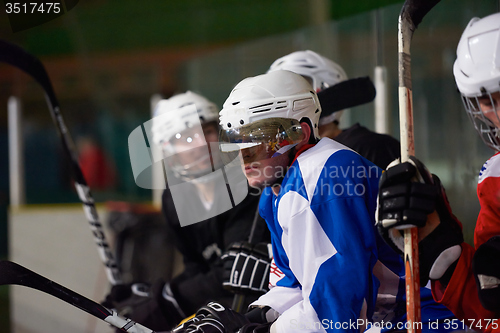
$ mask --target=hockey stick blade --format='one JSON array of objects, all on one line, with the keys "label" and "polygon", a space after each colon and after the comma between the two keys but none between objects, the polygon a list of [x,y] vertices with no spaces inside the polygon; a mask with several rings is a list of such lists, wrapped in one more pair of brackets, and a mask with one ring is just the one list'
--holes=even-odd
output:
[{"label": "hockey stick blade", "polygon": [[88,221],[96,243],[101,260],[105,266],[108,279],[112,285],[121,283],[121,275],[118,268],[105,237],[90,190],[86,182],[78,160],[78,155],[74,146],[73,142],[60,112],[60,107],[49,77],[41,61],[18,46],[0,39],[0,62],[4,62],[20,69],[35,79],[41,86],[45,93],[51,116],[56,126],[65,153],[71,166],[71,171],[75,181],[75,185],[78,195],[84,206],[84,212]]},{"label": "hockey stick blade", "polygon": [[317,93],[322,109],[322,116],[326,116],[338,111],[368,103],[373,101],[376,95],[376,90],[374,85],[370,78],[367,76],[346,80],[334,85]]},{"label": "hockey stick blade", "polygon": [[66,153],[71,157],[70,162],[73,164],[71,170],[76,182],[87,185],[77,162],[75,167],[74,165],[77,160],[77,155],[72,142],[69,137],[66,127],[59,112],[60,107],[49,77],[43,65],[39,59],[28,53],[23,49],[16,45],[0,39],[0,61],[11,65],[23,71],[37,81],[41,86],[45,92],[51,113],[53,119],[56,123],[58,131],[63,140],[63,147]]},{"label": "hockey stick blade", "polygon": [[110,310],[99,304],[75,292],[20,265],[10,261],[4,260],[0,262],[0,285],[18,285],[30,288],[44,292],[64,301],[124,331],[134,333],[153,333],[155,332],[129,319],[121,317],[114,311]]},{"label": "hockey stick blade", "polygon": [[36,58],[28,54],[20,47],[0,39],[0,62],[4,62],[18,68],[32,76],[43,88],[49,99],[52,106],[57,106],[58,103],[49,78],[41,62]]},{"label": "hockey stick blade", "polygon": [[406,0],[401,10],[400,17],[408,20],[412,26],[410,28],[412,32],[416,29],[421,22],[423,18],[440,0]]}]

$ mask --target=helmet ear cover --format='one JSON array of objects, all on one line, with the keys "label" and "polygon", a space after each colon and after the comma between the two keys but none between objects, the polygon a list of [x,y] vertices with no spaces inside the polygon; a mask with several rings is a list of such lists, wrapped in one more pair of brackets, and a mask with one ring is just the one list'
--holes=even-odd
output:
[{"label": "helmet ear cover", "polygon": [[[301,123],[305,122],[310,128],[311,129],[311,133],[308,140],[308,144],[315,144],[319,142],[319,139],[314,136],[314,130],[312,129],[316,128],[312,125],[311,119],[305,117],[301,119],[300,122]],[[321,120],[320,123],[321,125]],[[302,129],[302,126],[301,127]]]}]

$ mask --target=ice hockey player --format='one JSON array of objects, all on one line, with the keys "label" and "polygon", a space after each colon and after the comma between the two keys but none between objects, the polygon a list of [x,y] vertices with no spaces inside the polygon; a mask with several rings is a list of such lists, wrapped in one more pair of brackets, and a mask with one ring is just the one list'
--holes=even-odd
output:
[{"label": "ice hockey player", "polygon": [[[166,172],[173,173],[174,178],[167,174],[168,184],[162,196],[162,207],[168,232],[172,237],[175,246],[183,256],[184,271],[169,281],[157,281],[149,288],[144,289],[143,284],[136,283],[131,286],[122,286],[114,288],[109,296],[105,305],[127,311],[127,315],[132,319],[156,331],[169,330],[209,301],[216,301],[227,306],[231,306],[233,294],[222,287],[223,264],[220,257],[230,244],[240,241],[247,241],[256,215],[260,193],[253,189],[249,189],[249,194],[238,204],[232,208],[230,200],[224,200],[228,195],[227,185],[223,179],[214,179],[215,172],[222,166],[220,157],[214,147],[218,149],[218,107],[204,97],[191,91],[188,91],[159,102],[156,109],[152,127],[153,141],[162,147],[165,159]],[[255,241],[270,241],[269,232],[264,221],[259,217],[255,225],[253,237]],[[258,294],[248,296],[247,301],[255,300]],[[185,199],[179,198],[179,191],[183,195]]]},{"label": "ice hockey player", "polygon": [[[481,18],[473,18],[464,30],[457,48],[457,58],[452,69],[467,113],[475,128],[486,145],[494,150],[495,154],[484,164],[479,174],[477,192],[481,207],[474,232],[474,247],[464,242],[460,223],[452,213],[445,194],[437,176],[431,175],[422,163],[413,157],[411,161],[392,165],[382,178],[379,196],[378,226],[385,239],[396,246],[401,241],[401,235],[395,228],[405,225],[419,226],[420,278],[422,285],[430,278],[434,297],[440,303],[447,306],[457,317],[456,327],[462,329],[466,326],[478,331],[491,332],[500,332],[500,148],[500,12]],[[421,183],[412,183],[409,179],[418,174],[422,176]]]},{"label": "ice hockey player", "polygon": [[[345,129],[340,129],[339,124],[343,111],[339,111],[331,113],[327,112],[322,104],[323,108],[322,116],[320,118],[318,128],[320,137],[328,137],[337,141],[354,150],[384,170],[389,163],[393,161],[400,156],[400,146],[399,141],[389,135],[376,133],[357,123]],[[317,93],[348,79],[344,70],[340,65],[329,59],[311,50],[293,52],[274,61],[268,72],[279,70],[288,70],[301,75],[309,81]],[[318,96],[321,104],[321,95]]]},{"label": "ice hockey player", "polygon": [[[350,149],[328,138],[318,139],[318,124],[321,108],[316,94],[305,78],[289,71],[281,70],[242,80],[232,91],[220,113],[221,136],[221,150],[229,154],[240,153],[243,159],[245,172],[250,186],[261,189],[260,213],[266,221],[271,232],[273,253],[276,264],[284,275],[273,288],[254,302],[245,318],[254,323],[244,325],[239,332],[321,332],[339,330],[358,333],[375,320],[380,325],[404,328],[405,303],[401,296],[400,279],[403,269],[401,259],[379,236],[373,224],[381,169]],[[197,322],[191,322],[191,331],[183,325],[178,332],[235,332],[234,328],[246,321],[229,309],[217,306],[218,310],[200,309]],[[424,304],[424,331],[430,332],[429,321],[453,317],[445,307]],[[377,293],[385,299],[385,304],[379,303],[380,309],[375,310]]]},{"label": "ice hockey player", "polygon": [[[343,111],[339,111],[323,116],[325,112],[324,105],[322,111],[319,122],[318,132],[320,137],[328,137],[354,150],[384,170],[389,163],[400,156],[400,146],[399,141],[388,135],[373,132],[358,123],[344,130],[340,130],[339,123]],[[287,70],[301,75],[311,84],[317,93],[348,79],[347,75],[341,66],[329,59],[313,51],[306,50],[291,53],[276,60],[269,68],[268,73],[279,70]],[[253,255],[261,260],[265,259],[261,251],[250,251],[245,248],[249,247],[238,244],[239,248],[233,247],[223,256],[227,272],[225,276],[248,274],[241,263],[241,257],[244,258],[248,255]],[[270,286],[273,286],[275,282],[282,274],[273,263],[271,269]],[[224,285],[235,285],[229,281],[225,281]],[[321,105],[321,94],[317,94]],[[237,255],[240,261],[233,261]],[[245,288],[239,287],[243,292]]]},{"label": "ice hockey player", "polygon": [[[319,137],[328,137],[351,148],[383,169],[396,158],[400,156],[400,148],[399,141],[388,135],[375,133],[360,125],[356,124],[344,130],[339,129],[339,122],[343,111],[338,111],[323,117],[325,111],[323,107],[318,126]],[[276,60],[269,68],[268,73],[279,70],[287,70],[301,75],[311,84],[317,93],[335,85],[347,79],[347,75],[341,66],[334,62],[313,51],[306,50],[291,53]],[[223,256],[227,272],[226,276],[248,274],[247,270],[242,270],[245,266],[241,265],[241,257],[252,255],[262,260],[264,258],[262,252],[246,250],[247,246],[236,245],[240,248],[230,248],[229,252]],[[274,285],[276,279],[280,278],[282,274],[273,263],[271,269],[270,286]],[[225,286],[235,285],[230,281],[224,281]],[[240,261],[233,261],[237,255]],[[321,105],[321,93],[318,97]],[[239,287],[243,292],[245,288]]]}]

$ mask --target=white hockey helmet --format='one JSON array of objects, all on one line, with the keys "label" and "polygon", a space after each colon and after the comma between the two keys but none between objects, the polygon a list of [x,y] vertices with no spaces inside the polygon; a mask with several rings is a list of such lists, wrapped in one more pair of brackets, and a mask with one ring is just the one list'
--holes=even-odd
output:
[{"label": "white hockey helmet", "polygon": [[318,123],[321,112],[321,108],[317,96],[309,82],[301,76],[292,72],[284,70],[278,70],[254,77],[247,78],[236,85],[225,102],[220,113],[221,136],[219,140],[224,143],[232,143],[228,145],[221,144],[221,150],[225,152],[248,148],[262,144],[266,146],[270,157],[278,155],[290,149],[301,141],[301,129],[300,122],[309,119],[314,138],[319,138],[318,131]]},{"label": "white hockey helmet", "polygon": [[[218,109],[216,105],[204,97],[188,90],[187,92],[172,96],[171,98],[162,100],[157,103],[154,113],[151,130],[153,143],[160,146],[165,157],[176,175],[183,179],[191,179],[212,171],[212,166],[208,163],[202,163],[210,160],[210,156],[205,138],[203,126],[212,122],[217,129]],[[190,154],[194,159],[188,163],[179,161],[185,154]],[[205,170],[201,170],[201,165],[207,166]]]},{"label": "white hockey helmet", "polygon": [[[457,48],[457,58],[453,67],[453,71],[457,86],[461,94],[467,112],[476,129],[485,143],[490,147],[496,150],[500,150],[500,128],[485,116],[485,112],[495,112],[494,108],[485,109],[481,107],[480,99],[489,99],[490,105],[495,105],[492,94],[500,92],[500,13],[496,13],[480,19],[476,17],[469,22],[462,35]],[[500,106],[496,105],[497,110],[496,115],[499,124],[498,114]]]},{"label": "white hockey helmet", "polygon": [[[317,92],[341,82],[347,80],[347,76],[343,68],[332,60],[328,59],[313,51],[309,50],[299,51],[294,52],[275,60],[268,70],[268,72],[279,70],[287,70],[304,76],[312,85],[315,91]],[[339,121],[343,111],[337,111],[327,116],[321,117],[319,124],[322,125],[335,121]]]},{"label": "white hockey helmet", "polygon": [[177,134],[185,130],[194,126],[200,122],[202,124],[218,120],[218,109],[216,105],[204,97],[191,91],[185,91],[187,92],[175,95],[168,99],[164,99],[158,102],[155,108],[152,128],[153,142],[157,144],[168,141]]}]

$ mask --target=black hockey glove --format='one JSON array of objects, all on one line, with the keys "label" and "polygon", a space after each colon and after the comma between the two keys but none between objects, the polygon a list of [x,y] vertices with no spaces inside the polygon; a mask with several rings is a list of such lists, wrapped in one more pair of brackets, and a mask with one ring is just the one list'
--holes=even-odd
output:
[{"label": "black hockey glove", "polygon": [[[379,185],[378,203],[376,215],[376,225],[380,234],[389,245],[399,253],[403,253],[404,247],[404,237],[401,229],[413,227],[419,227],[419,235],[424,238],[419,242],[420,276],[420,282],[422,286],[426,285],[429,279],[435,280],[439,279],[444,286],[448,283],[461,252],[460,245],[463,241],[462,229],[461,224],[452,213],[445,191],[438,177],[430,173],[421,161],[412,156],[408,162],[401,163],[397,160],[391,163],[381,177]],[[428,217],[435,211],[439,217],[439,221]]]},{"label": "black hockey glove", "polygon": [[172,333],[235,333],[242,327],[249,324],[249,320],[243,315],[238,313],[215,302],[211,302],[199,309],[193,318],[185,322],[173,330]]},{"label": "black hockey glove", "polygon": [[270,327],[279,316],[279,313],[273,309],[267,306],[262,307],[255,307],[244,315],[249,319],[250,323],[242,327],[238,333],[266,333],[270,332]]},{"label": "black hockey glove", "polygon": [[113,286],[110,293],[102,304],[106,307],[115,309],[120,315],[128,317],[141,324],[156,331],[165,331],[173,328],[186,317],[182,310],[175,299],[170,289],[170,285],[160,279],[151,286],[143,283],[138,283],[130,285],[121,285]]},{"label": "black hockey glove", "polygon": [[247,294],[262,294],[268,291],[269,275],[271,258],[268,243],[259,243],[254,245],[247,242],[238,242],[232,244],[226,252],[220,257],[223,261],[224,270],[223,277],[223,287],[236,293]]},{"label": "black hockey glove", "polygon": [[497,314],[500,315],[500,267],[499,263],[500,253],[500,235],[491,238],[477,249],[474,255],[472,265],[478,291],[480,301],[484,308]]}]

